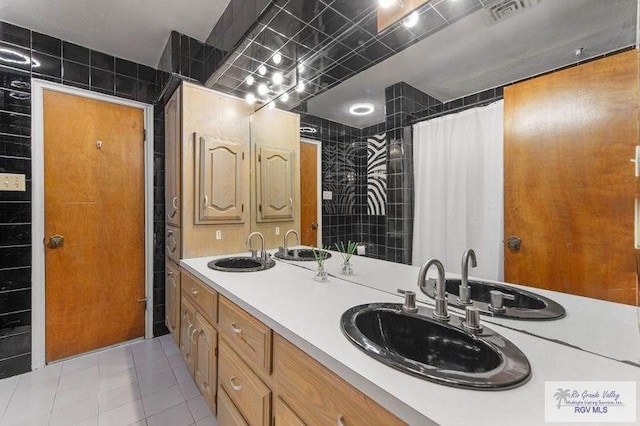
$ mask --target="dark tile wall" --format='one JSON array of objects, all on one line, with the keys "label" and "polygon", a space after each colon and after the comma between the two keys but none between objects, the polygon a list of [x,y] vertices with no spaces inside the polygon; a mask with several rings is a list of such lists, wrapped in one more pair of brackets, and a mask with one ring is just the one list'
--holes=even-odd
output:
[{"label": "dark tile wall", "polygon": [[[146,103],[155,103],[161,88],[168,80],[168,75],[152,68],[0,21],[0,46],[3,50],[4,61],[0,60],[0,172],[25,173],[27,178],[27,192],[0,192],[0,379],[30,370],[31,358],[31,128],[31,77],[37,78]],[[162,105],[155,106],[154,179],[154,333],[159,334],[166,333],[163,323],[164,313],[164,171],[164,130]]]},{"label": "dark tile wall", "polygon": [[387,152],[387,213],[386,217],[387,247],[386,258],[391,261],[410,264],[412,259],[412,250],[414,195],[413,160],[413,139],[411,123],[415,118],[416,112],[435,107],[442,103],[436,99],[405,83],[401,82],[385,89],[386,129],[388,141]]}]

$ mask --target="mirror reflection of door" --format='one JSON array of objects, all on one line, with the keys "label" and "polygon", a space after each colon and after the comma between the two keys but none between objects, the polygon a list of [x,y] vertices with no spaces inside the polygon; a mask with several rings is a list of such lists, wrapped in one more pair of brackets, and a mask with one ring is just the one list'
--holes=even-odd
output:
[{"label": "mirror reflection of door", "polygon": [[634,245],[634,214],[637,179],[634,172],[635,166],[629,160],[634,158],[638,141],[638,51],[633,50],[505,87],[505,139],[505,281],[627,304],[636,304],[636,251]]},{"label": "mirror reflection of door", "polygon": [[45,249],[45,338],[47,363],[144,336],[145,327],[144,178],[144,115],[141,109],[45,90],[44,103]]},{"label": "mirror reflection of door", "polygon": [[301,227],[300,244],[310,246],[320,246],[321,242],[318,239],[318,231],[321,221],[317,214],[318,208],[318,187],[319,181],[318,177],[319,169],[318,167],[319,145],[312,142],[301,141],[300,146],[300,171],[301,193]]}]

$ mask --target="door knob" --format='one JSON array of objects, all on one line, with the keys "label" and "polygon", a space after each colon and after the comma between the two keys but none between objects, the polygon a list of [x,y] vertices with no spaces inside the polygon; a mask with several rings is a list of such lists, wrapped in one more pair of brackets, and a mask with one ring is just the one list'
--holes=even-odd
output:
[{"label": "door knob", "polygon": [[48,246],[49,248],[56,249],[62,247],[64,243],[64,237],[56,234],[57,235],[50,236]]},{"label": "door knob", "polygon": [[312,230],[313,229],[314,230],[318,229],[318,223],[314,221],[315,222],[312,222],[310,226]]},{"label": "door knob", "polygon": [[519,250],[521,246],[521,238],[516,236],[510,236],[507,241],[507,247],[512,251],[519,251]]}]

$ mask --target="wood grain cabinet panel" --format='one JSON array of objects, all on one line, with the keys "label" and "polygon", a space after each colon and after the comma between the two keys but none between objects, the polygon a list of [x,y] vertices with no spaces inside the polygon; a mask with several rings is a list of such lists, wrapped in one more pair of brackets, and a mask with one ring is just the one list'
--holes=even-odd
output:
[{"label": "wood grain cabinet panel", "polygon": [[299,349],[277,334],[274,340],[274,372],[276,387],[276,393],[303,423],[313,425],[318,424],[371,425],[377,424],[384,425],[403,425],[402,421]]},{"label": "wood grain cabinet panel", "polygon": [[271,374],[272,334],[271,329],[231,302],[223,297],[221,297],[219,307],[219,328],[220,334],[226,338],[229,343],[248,364],[267,375]]},{"label": "wood grain cabinet panel", "polygon": [[220,385],[218,388],[218,398],[217,421],[218,426],[247,426],[249,425],[242,416],[229,397]]},{"label": "wood grain cabinet panel", "polygon": [[271,391],[250,368],[231,348],[223,338],[219,343],[219,384],[224,390],[246,420],[250,425],[269,425],[271,421]]},{"label": "wood grain cabinet panel", "polygon": [[274,417],[274,422],[275,426],[305,426],[305,424],[284,402],[281,398],[277,397],[275,398]]},{"label": "wood grain cabinet panel", "polygon": [[250,169],[246,144],[241,143],[227,142],[208,136],[196,136],[199,148],[196,152],[196,173],[198,177],[196,184],[196,201],[197,205],[195,223],[245,223],[249,207],[245,205],[245,195],[248,190],[248,184]]},{"label": "wood grain cabinet panel", "polygon": [[217,333],[213,327],[198,311],[196,314],[196,326],[195,341],[196,351],[194,371],[194,379],[203,396],[208,403],[213,413],[216,413],[215,404],[215,393],[217,386],[217,358],[216,354],[217,344]]},{"label": "wood grain cabinet panel", "polygon": [[181,180],[180,176],[181,170],[181,92],[180,87],[171,97],[165,107],[164,113],[165,123],[165,201],[166,223],[180,228],[181,212],[180,204],[181,202]]},{"label": "wood grain cabinet panel", "polygon": [[165,233],[165,252],[168,258],[177,264],[180,262],[181,254],[181,233],[180,228],[176,228],[172,226],[167,225]]},{"label": "wood grain cabinet panel", "polygon": [[180,301],[181,293],[180,284],[181,278],[178,266],[170,260],[166,258],[165,267],[165,323],[176,344],[179,344],[180,312]]},{"label": "wood grain cabinet panel", "polygon": [[257,222],[288,221],[292,221],[294,216],[293,208],[294,204],[293,194],[294,164],[294,152],[292,151],[262,145],[264,146],[256,146],[257,162],[257,169],[256,174],[258,181],[256,185],[258,210],[257,217]]},{"label": "wood grain cabinet panel", "polygon": [[217,292],[188,273],[183,272],[181,278],[181,286],[183,295],[189,299],[200,313],[212,324],[217,324]]},{"label": "wood grain cabinet panel", "polygon": [[196,308],[184,297],[182,297],[181,305],[180,328],[180,343],[179,348],[186,365],[187,369],[192,377],[194,376],[196,345],[194,339],[194,335],[196,331]]}]

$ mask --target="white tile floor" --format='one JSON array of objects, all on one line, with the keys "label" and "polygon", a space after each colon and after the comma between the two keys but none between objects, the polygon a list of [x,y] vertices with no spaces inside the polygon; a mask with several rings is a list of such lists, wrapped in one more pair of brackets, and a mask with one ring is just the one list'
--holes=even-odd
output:
[{"label": "white tile floor", "polygon": [[65,425],[135,425],[200,426],[217,424],[195,383],[188,373],[176,346],[170,335],[115,348],[55,364],[33,372],[0,380],[0,426],[18,425]]}]

